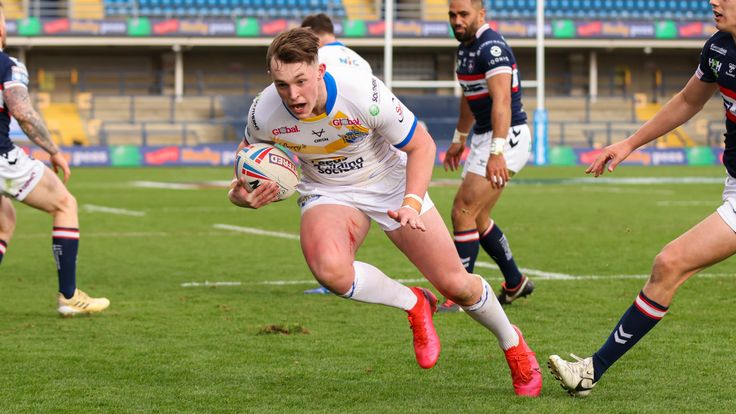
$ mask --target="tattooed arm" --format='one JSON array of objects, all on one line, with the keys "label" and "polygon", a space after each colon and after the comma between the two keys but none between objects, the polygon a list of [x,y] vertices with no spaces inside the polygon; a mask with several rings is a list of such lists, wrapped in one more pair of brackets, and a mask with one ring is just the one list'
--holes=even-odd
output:
[{"label": "tattooed arm", "polygon": [[50,134],[39,113],[33,108],[27,88],[20,86],[14,86],[3,90],[3,99],[10,113],[18,122],[21,128],[32,142],[40,147],[50,155],[50,160],[54,169],[58,173],[60,168],[64,174],[64,182],[67,181],[70,175],[70,170],[66,160],[51,139]]}]

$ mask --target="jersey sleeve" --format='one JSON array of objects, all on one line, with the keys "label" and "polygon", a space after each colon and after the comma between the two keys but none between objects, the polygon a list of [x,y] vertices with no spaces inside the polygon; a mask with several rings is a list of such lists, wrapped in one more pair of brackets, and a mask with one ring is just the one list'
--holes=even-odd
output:
[{"label": "jersey sleeve", "polygon": [[700,53],[700,60],[699,64],[696,69],[695,76],[700,80],[707,83],[711,83],[716,82],[717,78],[710,66],[711,61],[713,61],[711,57],[710,58],[711,51],[710,51],[713,40],[711,37],[705,44],[703,48]]},{"label": "jersey sleeve", "polygon": [[487,79],[499,74],[506,74],[513,75],[513,56],[509,48],[505,45],[494,42],[487,42],[486,44],[482,45],[479,50],[478,63],[485,73],[486,80]]},{"label": "jersey sleeve", "polygon": [[1,64],[1,73],[3,88],[6,89],[13,87],[19,86],[27,88],[29,83],[29,79],[28,72],[24,64],[16,59],[4,55]]},{"label": "jersey sleeve", "polygon": [[415,116],[385,85],[382,81],[375,77],[372,77],[372,90],[370,102],[366,112],[367,124],[378,135],[382,137],[397,148],[401,148],[408,144],[413,136],[417,124],[417,120]]}]

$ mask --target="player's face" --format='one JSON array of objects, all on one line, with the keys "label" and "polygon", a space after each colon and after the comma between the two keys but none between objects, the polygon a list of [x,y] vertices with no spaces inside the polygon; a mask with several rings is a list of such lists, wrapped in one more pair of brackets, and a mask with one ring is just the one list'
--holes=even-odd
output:
[{"label": "player's face", "polygon": [[284,63],[279,61],[273,60],[270,66],[270,73],[278,93],[284,103],[296,118],[303,119],[308,118],[318,115],[318,99],[320,95],[320,88],[325,71],[325,66],[315,63]]},{"label": "player's face", "polygon": [[448,13],[449,19],[455,38],[461,42],[467,42],[472,41],[478,28],[484,24],[485,20],[485,9],[476,9],[470,0],[451,0]]},{"label": "player's face", "polygon": [[736,0],[710,0],[710,4],[712,8],[717,29],[735,34],[736,34]]}]

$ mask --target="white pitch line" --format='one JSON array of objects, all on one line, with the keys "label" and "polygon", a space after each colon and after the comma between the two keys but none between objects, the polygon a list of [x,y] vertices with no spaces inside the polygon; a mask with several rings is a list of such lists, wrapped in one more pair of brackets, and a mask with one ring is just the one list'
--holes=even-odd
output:
[{"label": "white pitch line", "polygon": [[[624,274],[614,275],[573,275],[564,273],[552,272],[528,268],[519,268],[523,273],[530,276],[534,276],[538,280],[586,280],[609,279],[645,279],[650,276],[647,274],[634,274],[628,275]],[[267,231],[255,228],[235,226],[224,224],[215,224],[214,227],[219,229],[236,231],[245,233],[270,236],[282,238],[298,240],[299,236],[294,234],[288,233]],[[311,280],[309,281],[269,281],[257,282],[254,284],[278,285],[315,283]],[[477,267],[500,270],[498,266],[494,264],[480,261],[475,263]],[[710,274],[706,273],[697,275],[703,277],[715,277],[736,276],[736,274],[726,273],[718,273]],[[405,279],[407,280],[396,279],[402,282],[413,283],[424,281],[426,279]]]},{"label": "white pitch line", "polygon": [[240,286],[243,284],[240,282],[229,282],[225,281],[221,282],[215,282],[205,281],[203,282],[192,282],[182,283],[180,287],[208,287],[231,286]]},{"label": "white pitch line", "polygon": [[244,227],[225,224],[214,224],[213,227],[219,229],[223,230],[227,230],[250,234],[262,235],[282,238],[286,239],[299,240],[299,236],[295,234],[280,232],[263,230],[258,228]]},{"label": "white pitch line", "polygon": [[[302,285],[312,285],[317,282],[313,279],[307,280],[283,280],[244,282],[231,281],[213,282],[208,281],[200,282],[187,282],[179,284],[182,287],[207,287],[230,286],[245,286],[264,285],[279,286]],[[534,280],[566,281],[605,280],[619,280],[632,279],[645,280],[650,276],[642,274],[636,275],[612,275],[608,276],[598,275],[586,275],[578,276],[568,275],[571,277],[561,278],[541,275],[546,274],[551,275],[547,272],[540,272],[540,275],[535,276]],[[736,277],[735,273],[703,273],[694,275],[697,278],[729,278]],[[401,283],[422,283],[428,280],[424,278],[416,278],[412,279],[394,279]],[[499,277],[488,277],[485,279],[496,280],[503,280]],[[532,274],[525,271],[524,274]]]},{"label": "white pitch line", "polygon": [[82,207],[84,211],[91,212],[109,213],[110,214],[131,216],[138,217],[142,217],[146,215],[146,213],[142,211],[131,210],[118,208],[108,207],[89,204],[83,204]]},{"label": "white pitch line", "polygon": [[718,203],[712,200],[707,201],[658,201],[656,204],[659,206],[714,206],[714,207],[718,205]]},{"label": "white pitch line", "polygon": [[167,189],[180,190],[187,190],[200,189],[201,185],[186,183],[155,182],[153,181],[133,181],[131,184],[134,186],[142,188]]}]

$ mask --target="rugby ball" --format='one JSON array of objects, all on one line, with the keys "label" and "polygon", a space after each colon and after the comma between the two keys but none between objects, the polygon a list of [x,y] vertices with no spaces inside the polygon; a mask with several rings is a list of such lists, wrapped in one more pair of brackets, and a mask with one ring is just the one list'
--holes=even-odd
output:
[{"label": "rugby ball", "polygon": [[278,195],[279,200],[283,200],[293,195],[300,178],[297,166],[285,152],[277,147],[266,143],[255,143],[245,147],[237,154],[235,162],[235,174],[238,179],[244,177],[249,190],[251,191],[266,181],[272,181],[278,184],[280,188]]}]

